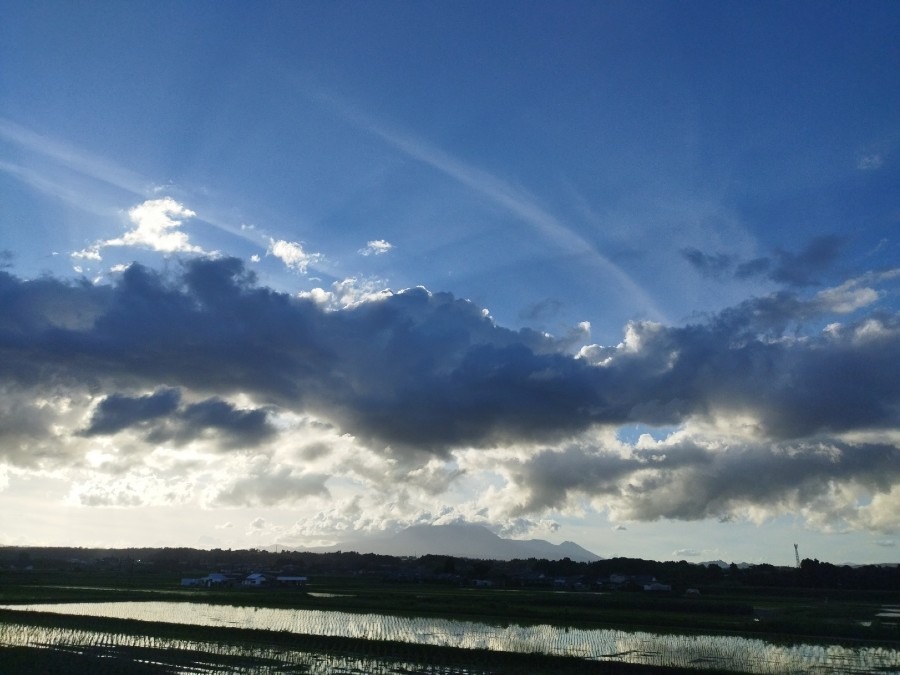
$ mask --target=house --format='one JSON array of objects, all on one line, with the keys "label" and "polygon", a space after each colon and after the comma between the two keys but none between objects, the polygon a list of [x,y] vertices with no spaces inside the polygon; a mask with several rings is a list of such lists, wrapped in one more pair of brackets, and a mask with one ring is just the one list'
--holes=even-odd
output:
[{"label": "house", "polygon": [[222,573],[212,573],[199,580],[202,584],[208,587],[225,585],[230,582],[230,579]]},{"label": "house", "polygon": [[253,573],[248,576],[242,581],[242,585],[247,586],[252,586],[257,587],[265,585],[267,583],[267,579],[264,574],[258,573]]}]

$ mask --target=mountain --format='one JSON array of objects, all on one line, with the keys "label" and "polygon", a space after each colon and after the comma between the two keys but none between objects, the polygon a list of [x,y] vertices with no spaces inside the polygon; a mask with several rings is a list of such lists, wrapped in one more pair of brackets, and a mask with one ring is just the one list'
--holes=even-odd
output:
[{"label": "mountain", "polygon": [[570,541],[556,545],[540,539],[520,540],[503,539],[483,526],[472,524],[452,524],[448,525],[416,525],[389,536],[368,538],[344,542],[331,547],[306,550],[321,552],[342,550],[396,556],[448,555],[463,558],[505,560],[533,558],[555,560],[566,558],[580,562],[592,562],[603,558]]}]

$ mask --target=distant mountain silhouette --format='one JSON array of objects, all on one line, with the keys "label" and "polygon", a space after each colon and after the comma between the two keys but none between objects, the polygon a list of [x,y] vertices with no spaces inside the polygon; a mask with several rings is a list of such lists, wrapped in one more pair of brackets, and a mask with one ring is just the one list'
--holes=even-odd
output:
[{"label": "distant mountain silhouette", "polygon": [[503,539],[483,526],[472,524],[451,524],[446,525],[415,525],[390,536],[366,538],[343,542],[334,546],[307,550],[319,552],[338,551],[351,551],[396,556],[448,555],[463,558],[505,560],[534,558],[552,560],[567,558],[580,562],[592,562],[603,558],[570,541],[556,545],[540,539],[520,540]]}]

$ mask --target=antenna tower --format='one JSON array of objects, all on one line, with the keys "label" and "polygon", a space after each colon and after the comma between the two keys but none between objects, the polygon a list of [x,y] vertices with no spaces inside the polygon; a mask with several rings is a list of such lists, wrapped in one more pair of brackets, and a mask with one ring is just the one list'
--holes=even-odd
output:
[{"label": "antenna tower", "polygon": [[799,555],[798,544],[794,544],[795,553],[796,567],[799,568],[800,566],[800,560]]}]

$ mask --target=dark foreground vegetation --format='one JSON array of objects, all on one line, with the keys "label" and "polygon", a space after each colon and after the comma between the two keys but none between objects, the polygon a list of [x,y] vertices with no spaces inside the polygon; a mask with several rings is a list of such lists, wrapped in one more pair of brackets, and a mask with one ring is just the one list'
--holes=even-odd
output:
[{"label": "dark foreground vegetation", "polygon": [[[537,560],[502,562],[431,556],[408,559],[350,553],[319,554],[288,552],[157,549],[105,550],[0,548],[0,604],[129,600],[165,600],[445,618],[504,624],[545,624],[586,628],[611,628],[667,633],[693,633],[755,636],[769,640],[900,646],[898,619],[876,617],[883,605],[900,605],[900,573],[896,567],[841,567],[804,559],[800,567],[694,565],[620,558],[589,563]],[[0,623],[47,622],[58,626],[241,644],[268,645],[327,654],[348,654],[424,664],[441,664],[465,673],[662,672],[657,668],[611,663],[591,663],[567,658],[467,650],[411,644],[254,631],[2,611]],[[0,649],[0,672],[172,672],[162,659],[135,653],[133,648],[122,647],[99,654],[15,648]],[[308,582],[301,588],[247,587],[239,581],[249,573],[304,575]],[[215,571],[230,581],[208,587],[182,587],[182,579],[202,577]],[[250,673],[253,667],[222,664],[222,672],[239,667]]]}]

